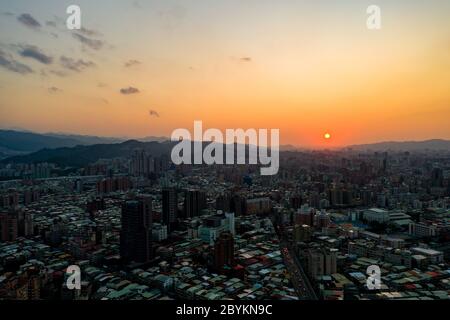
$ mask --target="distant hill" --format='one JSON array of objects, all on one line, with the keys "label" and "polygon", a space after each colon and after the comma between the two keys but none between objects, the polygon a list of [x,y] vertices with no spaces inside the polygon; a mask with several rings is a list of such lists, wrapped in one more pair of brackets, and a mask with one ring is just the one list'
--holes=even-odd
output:
[{"label": "distant hill", "polygon": [[[81,135],[62,133],[36,133],[26,130],[0,129],[0,157],[21,155],[38,151],[42,149],[52,149],[64,147],[74,147],[78,145],[112,144],[123,143],[131,138],[113,137],[102,137],[85,135]],[[149,142],[154,141],[163,142],[170,139],[163,137],[150,137],[139,138],[138,141]]]},{"label": "distant hill", "polygon": [[47,133],[44,135],[63,139],[69,139],[78,141],[81,145],[105,144],[112,143],[120,143],[128,140],[130,140],[125,138],[107,137],[103,137],[84,135],[67,134],[63,133]]},{"label": "distant hill", "polygon": [[154,142],[152,141],[159,142],[164,142],[172,140],[168,137],[164,137],[148,136],[149,137],[140,138],[136,139],[136,140],[144,142]]},{"label": "distant hill", "polygon": [[54,148],[75,146],[82,143],[75,139],[69,138],[57,137],[40,134],[29,132],[24,132],[9,130],[0,130],[0,148],[2,148],[2,152],[6,153],[10,152],[11,153],[18,152],[20,153],[37,151],[44,148]]},{"label": "distant hill", "polygon": [[130,157],[135,150],[140,149],[146,150],[150,154],[157,156],[169,153],[173,145],[171,142],[162,143],[156,142],[140,142],[136,140],[132,140],[117,144],[80,145],[73,147],[68,147],[52,149],[44,149],[30,154],[11,157],[1,161],[5,163],[31,163],[46,162],[55,163],[61,166],[83,166],[101,159],[109,159],[117,157]]},{"label": "distant hill", "polygon": [[450,140],[432,139],[434,140],[419,141],[415,141],[397,142],[393,141],[389,142],[383,142],[371,144],[355,145],[349,146],[344,149],[350,148],[354,150],[365,151],[379,151],[377,152],[390,151],[398,152],[405,151],[424,151],[428,150],[437,151],[450,151]]},{"label": "distant hill", "polygon": [[[35,163],[46,162],[58,164],[60,166],[81,167],[99,160],[100,159],[109,159],[119,157],[130,157],[137,150],[143,150],[155,157],[163,155],[170,156],[172,149],[178,142],[167,141],[161,142],[154,141],[148,142],[143,142],[135,140],[130,140],[125,142],[115,144],[79,145],[73,147],[69,147],[50,149],[43,149],[36,152],[24,155],[13,156],[2,160],[1,163]],[[193,142],[191,142],[192,158],[194,155],[195,150],[193,146]],[[203,142],[203,148],[211,143],[209,142]],[[248,147],[246,144],[246,159],[248,159]],[[223,153],[226,155],[226,148]]]}]

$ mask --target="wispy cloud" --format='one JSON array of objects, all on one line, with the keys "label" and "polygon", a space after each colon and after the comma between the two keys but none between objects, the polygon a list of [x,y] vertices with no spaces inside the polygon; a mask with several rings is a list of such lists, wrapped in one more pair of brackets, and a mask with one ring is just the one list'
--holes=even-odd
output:
[{"label": "wispy cloud", "polygon": [[142,64],[140,61],[136,60],[130,60],[126,62],[125,62],[124,66],[128,68],[131,67],[136,66]]},{"label": "wispy cloud", "polygon": [[53,57],[50,56],[43,53],[38,47],[30,45],[23,45],[20,50],[19,53],[22,57],[30,58],[35,60],[43,64],[51,64],[53,61]]},{"label": "wispy cloud", "polygon": [[159,118],[160,117],[159,113],[155,110],[149,110],[149,114],[151,117],[155,117]]},{"label": "wispy cloud", "polygon": [[139,89],[133,87],[129,87],[127,88],[122,88],[120,91],[121,94],[125,95],[136,94],[140,92]]},{"label": "wispy cloud", "polygon": [[80,27],[82,28],[77,32],[81,34],[90,37],[99,36],[103,35],[98,31],[93,29],[89,29],[84,27]]},{"label": "wispy cloud", "polygon": [[0,66],[10,71],[15,72],[21,74],[26,74],[33,73],[33,70],[28,66],[15,60],[12,56],[12,55],[8,54],[1,50],[0,51]]},{"label": "wispy cloud", "polygon": [[46,26],[52,27],[56,28],[57,26],[57,25],[56,21],[46,21]]},{"label": "wispy cloud", "polygon": [[54,86],[48,88],[48,93],[53,94],[62,93],[63,91],[63,90]]},{"label": "wispy cloud", "polygon": [[58,70],[49,70],[48,72],[59,77],[66,77],[68,74],[66,72]]},{"label": "wispy cloud", "polygon": [[95,39],[87,37],[82,34],[78,33],[73,33],[72,36],[82,44],[82,45],[94,50],[100,50],[104,47],[105,43],[103,40]]},{"label": "wispy cloud", "polygon": [[91,61],[87,61],[80,59],[77,60],[69,57],[64,56],[60,56],[60,61],[61,65],[65,68],[76,72],[80,72],[87,68],[94,67],[97,65],[95,63]]},{"label": "wispy cloud", "polygon": [[40,29],[41,25],[33,16],[27,13],[26,13],[19,15],[17,18],[18,21],[27,27],[35,30]]},{"label": "wispy cloud", "polygon": [[234,57],[231,57],[232,60],[236,62],[243,63],[249,63],[253,61],[252,57],[248,56],[244,56],[238,57],[232,56]]}]

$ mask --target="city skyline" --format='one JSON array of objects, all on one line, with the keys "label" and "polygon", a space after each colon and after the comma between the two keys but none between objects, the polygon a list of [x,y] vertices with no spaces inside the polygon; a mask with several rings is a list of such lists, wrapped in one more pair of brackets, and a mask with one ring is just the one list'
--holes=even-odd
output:
[{"label": "city skyline", "polygon": [[[450,6],[448,2],[435,0],[432,4],[418,1],[378,1],[382,14],[382,30],[368,30],[366,25],[368,1],[344,1],[334,5],[321,0],[314,4],[298,1],[205,2],[167,1],[110,1],[106,4],[78,1],[82,11],[82,30],[72,31],[65,29],[67,1],[42,1],[37,5],[28,1],[2,2],[0,25],[0,93],[4,97],[0,105],[0,125],[4,127],[18,127],[37,132],[63,132],[89,135],[122,137],[169,136],[176,128],[190,128],[194,120],[202,120],[208,128],[280,128],[280,143],[313,148],[336,147],[386,141],[417,141],[437,138],[450,140],[450,130],[447,124],[450,114],[448,84],[450,79],[449,24],[445,14]],[[325,139],[325,134],[330,134],[332,139]]]}]

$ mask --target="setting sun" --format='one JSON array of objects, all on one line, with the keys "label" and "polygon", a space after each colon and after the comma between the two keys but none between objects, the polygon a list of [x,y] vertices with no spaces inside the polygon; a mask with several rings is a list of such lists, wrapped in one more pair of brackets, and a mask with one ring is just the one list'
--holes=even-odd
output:
[{"label": "setting sun", "polygon": [[331,134],[329,133],[325,133],[324,138],[328,140],[331,139]]}]

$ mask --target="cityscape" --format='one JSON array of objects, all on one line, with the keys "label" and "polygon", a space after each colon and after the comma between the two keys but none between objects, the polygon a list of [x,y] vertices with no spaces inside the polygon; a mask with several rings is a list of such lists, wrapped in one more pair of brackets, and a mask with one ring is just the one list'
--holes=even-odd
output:
[{"label": "cityscape", "polygon": [[[363,152],[354,150],[301,152],[295,151],[281,152],[281,169],[277,176],[261,176],[256,165],[211,166],[173,165],[166,154],[154,157],[143,149],[138,149],[128,158],[101,159],[76,169],[71,175],[57,176],[64,169],[56,164],[2,163],[1,177],[15,177],[1,182],[2,198],[0,259],[1,263],[0,292],[2,299],[52,299],[147,300],[158,299],[241,300],[448,299],[450,284],[449,252],[450,150],[432,152]],[[68,275],[65,271],[72,264],[82,269],[80,290],[68,290],[66,283]],[[380,287],[375,289],[367,285],[367,268],[373,265],[380,267]]]},{"label": "cityscape", "polygon": [[323,1],[308,4],[292,1],[131,1],[111,2],[106,13],[100,2],[78,1],[78,5],[45,0],[40,4],[23,0],[0,3],[0,267],[0,301],[189,301],[262,302],[253,311],[270,315],[269,302],[392,300],[446,300],[450,299],[450,115],[448,21],[449,3],[433,0],[433,5],[415,1],[378,1],[379,5],[346,0],[340,6]]}]

